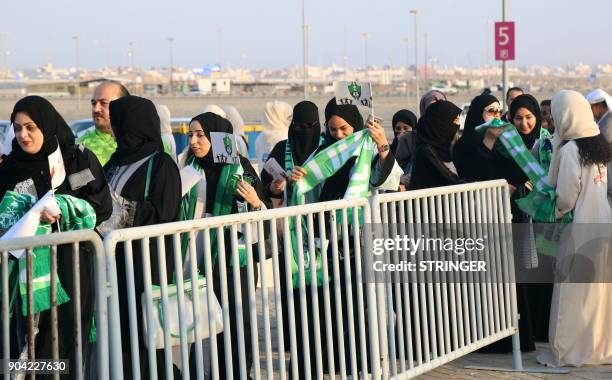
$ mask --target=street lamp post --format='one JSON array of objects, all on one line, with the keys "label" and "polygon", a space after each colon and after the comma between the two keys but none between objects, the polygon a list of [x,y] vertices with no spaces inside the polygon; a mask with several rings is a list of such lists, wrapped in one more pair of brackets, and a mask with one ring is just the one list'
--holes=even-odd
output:
[{"label": "street lamp post", "polygon": [[131,85],[134,86],[135,79],[134,60],[134,43],[129,41],[128,45],[129,49],[128,54],[130,71],[131,81]]},{"label": "street lamp post", "polygon": [[409,59],[409,38],[404,38],[403,40],[405,44],[406,61],[406,65],[405,69],[406,73],[405,80],[405,93],[407,97],[409,92],[409,90],[408,92],[409,77],[410,72],[409,67],[410,66]]},{"label": "street lamp post", "polygon": [[169,70],[170,84],[169,89],[171,94],[175,93],[174,92],[173,73],[173,44],[174,38],[170,37],[168,38],[169,46],[169,51],[170,65]]},{"label": "street lamp post", "polygon": [[80,96],[80,83],[79,60],[79,36],[73,36],[73,38],[75,42],[75,78],[76,76],[75,85],[75,91],[77,99],[77,110],[80,110],[81,101]]},{"label": "street lamp post", "polygon": [[365,77],[365,81],[368,82],[370,78],[369,79],[368,60],[368,40],[369,34],[367,33],[363,33],[364,41],[364,63]]},{"label": "street lamp post", "polygon": [[418,63],[418,33],[417,20],[418,10],[411,10],[410,12],[414,17],[414,35],[415,67],[415,110],[418,110],[419,100],[420,95],[419,94],[419,86]]},{"label": "street lamp post", "polygon": [[[503,59],[502,64],[502,98],[504,99],[503,104],[503,108],[505,112],[507,109],[506,95],[508,87],[508,82],[507,61]],[[506,22],[507,8],[507,0],[502,0],[502,22]]]},{"label": "street lamp post", "polygon": [[130,68],[133,72],[134,66],[134,44],[133,42],[129,42],[128,44],[129,48],[129,49],[128,55]]},{"label": "street lamp post", "polygon": [[429,61],[428,54],[428,35],[426,32],[424,35],[424,81],[425,89],[427,89],[429,85],[428,82],[429,77],[428,66]]},{"label": "street lamp post", "polygon": [[308,99],[308,58],[308,42],[307,38],[308,30],[308,26],[306,25],[305,6],[305,0],[302,0],[302,18],[303,40],[303,77],[304,95],[304,99]]},{"label": "street lamp post", "polygon": [[4,55],[4,80],[7,81],[8,81],[9,73],[9,65],[8,63],[9,57],[11,53],[9,50],[5,50]]}]

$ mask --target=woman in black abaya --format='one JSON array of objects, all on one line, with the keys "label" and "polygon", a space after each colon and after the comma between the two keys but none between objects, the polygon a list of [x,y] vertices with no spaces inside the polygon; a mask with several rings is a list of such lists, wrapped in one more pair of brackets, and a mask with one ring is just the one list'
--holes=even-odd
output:
[{"label": "woman in black abaya", "polygon": [[[110,229],[144,226],[177,221],[181,198],[181,182],[178,167],[169,155],[163,153],[163,146],[160,129],[160,121],[155,106],[150,100],[135,96],[127,96],[110,102],[110,116],[111,124],[117,143],[117,149],[104,167],[115,203],[115,213],[112,218],[113,225],[107,226],[105,230]],[[133,246],[134,278],[136,301],[136,314],[138,342],[130,342],[127,292],[123,291],[119,293],[119,302],[121,325],[124,375],[127,379],[132,377],[131,343],[139,344],[141,375],[144,379],[149,377],[149,366],[142,325],[143,311],[140,299],[145,287],[141,243],[134,241]],[[117,248],[116,260],[118,284],[118,289],[127,289],[124,247],[121,243]],[[152,284],[160,284],[157,240],[151,240],[150,245]],[[173,273],[173,246],[172,239],[166,239],[166,273]],[[158,373],[163,374],[163,350],[158,352]],[[121,216],[115,215],[117,210],[121,211]]]}]

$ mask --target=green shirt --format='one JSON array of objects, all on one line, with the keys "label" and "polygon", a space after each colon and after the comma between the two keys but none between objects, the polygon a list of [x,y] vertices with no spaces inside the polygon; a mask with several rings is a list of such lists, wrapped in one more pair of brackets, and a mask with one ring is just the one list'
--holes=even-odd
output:
[{"label": "green shirt", "polygon": [[83,144],[87,148],[93,152],[103,167],[108,162],[111,156],[115,151],[117,147],[117,143],[112,135],[108,133],[104,133],[95,128],[95,129],[83,135],[78,139],[78,143]]}]

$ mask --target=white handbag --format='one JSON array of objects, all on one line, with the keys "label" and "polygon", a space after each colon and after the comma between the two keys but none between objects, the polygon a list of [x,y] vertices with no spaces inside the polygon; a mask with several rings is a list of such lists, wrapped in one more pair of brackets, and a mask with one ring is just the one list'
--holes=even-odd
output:
[{"label": "white handbag", "polygon": [[[164,323],[167,322],[170,334],[170,346],[176,346],[180,344],[179,311],[178,305],[177,288],[176,284],[168,284],[168,309],[164,312],[162,303],[161,290],[159,286],[153,285],[152,296],[152,305],[154,318],[153,327],[155,334],[152,340],[153,346],[157,349],[161,349],[165,347],[164,340]],[[215,295],[213,290],[207,287],[206,279],[200,275],[198,282],[199,284],[199,312],[201,339],[205,339],[209,337],[211,333],[217,334],[223,331],[223,322],[222,309]],[[193,308],[193,296],[191,280],[184,280],[185,320],[187,344],[195,342],[195,328]],[[150,343],[148,333],[149,324],[147,310],[146,296],[144,292],[141,296],[143,315],[143,332],[145,344],[149,347]],[[209,327],[209,320],[208,297],[213,297],[213,307],[210,311],[212,314],[214,326]]]}]

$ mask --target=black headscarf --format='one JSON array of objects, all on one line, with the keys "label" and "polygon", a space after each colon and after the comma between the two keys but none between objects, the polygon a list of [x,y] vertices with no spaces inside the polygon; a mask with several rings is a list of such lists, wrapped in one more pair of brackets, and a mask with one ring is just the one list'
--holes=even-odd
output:
[{"label": "black headscarf", "polygon": [[338,140],[333,138],[327,125],[332,116],[336,115],[345,120],[349,125],[353,127],[354,132],[358,132],[364,128],[364,121],[362,116],[358,109],[355,105],[336,105],[336,98],[332,98],[326,106],[325,110],[326,132],[326,144],[332,144]]},{"label": "black headscarf", "polygon": [[163,151],[163,143],[161,138],[160,125],[160,120],[156,109],[154,103],[147,99],[135,96],[126,96],[110,102],[110,118],[111,124],[117,144],[117,148],[106,165],[115,165],[119,166],[134,163],[152,154],[157,151]]},{"label": "black headscarf", "polygon": [[450,153],[451,144],[460,126],[453,122],[461,112],[460,108],[450,101],[441,100],[430,105],[426,110],[425,114],[419,119],[417,129],[417,150],[419,145],[429,145],[436,153],[442,161],[451,162],[451,151]]},{"label": "black headscarf", "polygon": [[539,138],[542,121],[541,112],[538,102],[532,95],[524,94],[515,98],[512,103],[509,110],[510,122],[513,123],[514,117],[519,109],[520,108],[526,108],[536,117],[536,124],[530,133],[525,135],[518,131],[523,141],[528,149],[532,148],[536,140]]},{"label": "black headscarf", "polygon": [[402,122],[414,128],[417,126],[417,119],[416,115],[412,112],[405,109],[397,111],[393,116],[392,121],[392,126],[394,135],[394,139],[390,146],[390,150],[395,153],[399,142],[398,133],[395,132],[395,127],[397,122]]},{"label": "black headscarf", "polygon": [[[224,164],[214,162],[212,146],[204,157],[196,158],[199,165],[204,169],[206,176],[206,212],[212,213],[218,184],[219,180]],[[208,140],[212,145],[211,132],[233,133],[233,128],[230,122],[226,119],[212,112],[206,112],[196,116],[189,122],[197,121],[199,122]]]},{"label": "black headscarf", "polygon": [[32,177],[36,173],[49,172],[48,156],[56,150],[59,145],[65,160],[75,143],[75,138],[66,122],[49,101],[39,96],[27,96],[16,103],[11,114],[11,123],[15,121],[17,113],[22,112],[26,113],[43,133],[44,139],[41,150],[35,154],[29,154],[23,151],[19,145],[15,137],[12,142],[12,150],[0,166],[0,178],[7,188],[15,185],[16,183]]},{"label": "black headscarf", "polygon": [[[317,106],[313,103],[309,101],[302,101],[294,106],[292,121],[289,127],[288,134],[288,140],[290,142],[294,165],[301,166],[306,160],[317,148],[319,144],[320,133],[319,114]],[[311,126],[310,128],[302,128],[297,126],[307,124]]]},{"label": "black headscarf", "polygon": [[461,139],[465,141],[482,141],[483,137],[482,135],[475,131],[475,127],[485,123],[484,119],[482,115],[485,108],[491,104],[499,101],[495,96],[488,94],[484,94],[475,97],[472,101],[465,120],[463,134]]},{"label": "black headscarf", "polygon": [[[339,140],[332,137],[328,126],[329,121],[333,115],[339,116],[352,126],[356,133],[364,128],[364,121],[357,107],[353,105],[337,105],[334,97],[327,104],[325,109],[326,131],[326,143],[318,148],[321,150]],[[350,174],[357,157],[352,157],[333,175],[326,180],[321,192],[319,201],[324,201],[338,199],[342,198],[347,188],[350,178]]]}]

